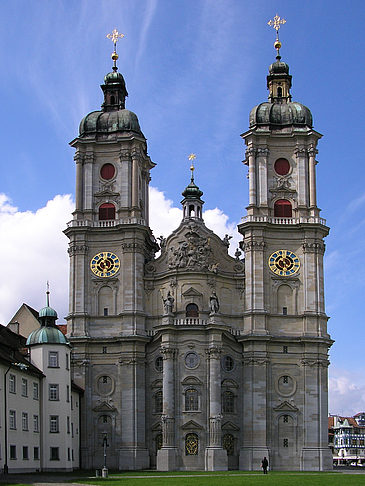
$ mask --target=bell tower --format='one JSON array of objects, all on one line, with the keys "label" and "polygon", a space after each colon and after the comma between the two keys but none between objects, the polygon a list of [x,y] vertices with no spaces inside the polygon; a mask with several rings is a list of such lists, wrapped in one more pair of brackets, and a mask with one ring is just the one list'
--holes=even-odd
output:
[{"label": "bell tower", "polygon": [[274,469],[324,470],[332,467],[331,455],[327,445],[327,382],[328,350],[332,343],[327,332],[327,316],[325,312],[323,272],[324,239],[329,231],[317,205],[316,190],[316,164],[317,144],[322,135],[314,130],[311,112],[305,105],[292,101],[291,91],[292,79],[287,64],[280,59],[279,27],[286,21],[277,16],[269,24],[275,28],[277,34],[274,46],[277,51],[276,61],[270,65],[267,80],[270,100],[252,108],[249,119],[249,130],[241,135],[247,147],[245,161],[249,174],[249,203],[246,214],[238,228],[243,237],[242,248],[245,253],[245,273],[246,277],[243,345],[244,381],[247,385],[244,396],[243,441],[240,456],[240,469],[251,469],[266,456]]},{"label": "bell tower", "polygon": [[149,458],[145,443],[144,405],[145,393],[145,345],[148,340],[145,327],[145,308],[143,282],[144,264],[151,259],[158,247],[149,227],[148,202],[148,188],[151,170],[155,165],[147,154],[147,144],[136,115],[125,108],[125,99],[128,94],[123,76],[118,72],[116,47],[117,41],[124,36],[115,30],[107,36],[114,42],[113,70],[105,76],[102,88],[104,99],[101,110],[88,113],[80,123],[79,134],[70,144],[75,148],[76,176],[76,208],[65,232],[69,239],[70,273],[70,285],[68,325],[68,335],[73,347],[73,372],[75,382],[85,389],[82,423],[82,467],[92,469],[103,463],[103,443],[106,438],[108,445],[108,468],[139,469],[149,467]]}]

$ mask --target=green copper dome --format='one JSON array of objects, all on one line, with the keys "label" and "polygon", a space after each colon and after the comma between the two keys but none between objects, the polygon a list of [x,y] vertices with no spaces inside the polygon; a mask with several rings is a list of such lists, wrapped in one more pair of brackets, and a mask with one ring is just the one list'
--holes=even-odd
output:
[{"label": "green copper dome", "polygon": [[182,194],[185,198],[191,199],[191,198],[195,199],[199,199],[203,194],[203,193],[195,183],[193,178],[192,178],[190,183],[185,189]]},{"label": "green copper dome", "polygon": [[49,306],[46,306],[39,311],[39,317],[51,317],[56,319],[58,318],[57,313],[54,309]]},{"label": "green copper dome", "polygon": [[34,331],[29,335],[27,340],[26,345],[49,344],[69,344],[65,336],[60,330],[55,327],[42,326],[41,328]]},{"label": "green copper dome", "polygon": [[265,125],[281,127],[290,125],[301,126],[307,126],[311,128],[313,124],[312,116],[309,108],[297,102],[290,102],[278,103],[264,102],[254,107],[250,112],[249,121],[250,127],[254,127],[258,125]]},{"label": "green copper dome", "polygon": [[140,127],[138,119],[136,114],[126,109],[119,109],[121,110],[109,111],[95,111],[90,113],[83,118],[80,124],[79,131],[80,137],[98,133],[103,134],[101,133],[107,134],[124,131],[131,131],[143,136]]}]

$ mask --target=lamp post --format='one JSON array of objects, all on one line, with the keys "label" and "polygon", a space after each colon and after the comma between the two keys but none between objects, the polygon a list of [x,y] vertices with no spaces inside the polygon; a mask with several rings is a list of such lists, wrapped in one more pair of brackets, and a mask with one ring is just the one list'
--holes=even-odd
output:
[{"label": "lamp post", "polygon": [[103,450],[104,462],[102,472],[102,476],[103,478],[107,478],[108,476],[108,470],[106,466],[106,453],[108,445],[107,438],[107,434],[104,434],[103,443]]}]

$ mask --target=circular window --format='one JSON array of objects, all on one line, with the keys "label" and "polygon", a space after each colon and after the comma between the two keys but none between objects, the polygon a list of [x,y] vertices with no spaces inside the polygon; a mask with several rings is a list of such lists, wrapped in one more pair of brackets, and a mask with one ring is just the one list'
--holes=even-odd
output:
[{"label": "circular window", "polygon": [[277,159],[274,165],[274,169],[277,174],[282,175],[286,175],[289,173],[290,169],[290,165],[287,159],[283,158],[278,158],[280,159]]},{"label": "circular window", "polygon": [[222,366],[225,371],[232,371],[234,367],[234,361],[232,357],[227,355],[222,358]]},{"label": "circular window", "polygon": [[163,370],[163,358],[160,356],[158,356],[155,361],[155,367],[158,372],[162,372]]},{"label": "circular window", "polygon": [[278,391],[280,395],[287,397],[295,393],[296,389],[296,382],[291,376],[287,375],[283,375],[279,377],[277,384],[277,391]]},{"label": "circular window", "polygon": [[113,178],[115,174],[115,167],[110,163],[105,163],[101,168],[100,173],[101,177],[105,180],[109,180]]},{"label": "circular window", "polygon": [[185,359],[185,366],[190,369],[196,368],[199,364],[199,358],[197,354],[193,352],[190,352],[186,354]]}]

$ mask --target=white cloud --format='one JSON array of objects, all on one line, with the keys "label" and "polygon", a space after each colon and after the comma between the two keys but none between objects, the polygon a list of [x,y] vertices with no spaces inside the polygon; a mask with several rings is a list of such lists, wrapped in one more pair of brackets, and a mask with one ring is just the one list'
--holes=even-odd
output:
[{"label": "white cloud", "polygon": [[66,315],[68,304],[68,267],[67,238],[62,232],[70,218],[74,203],[69,195],[57,195],[42,208],[34,212],[30,211],[20,212],[5,195],[0,194],[0,253],[2,257],[2,277],[0,281],[0,323],[7,324],[20,305],[24,302],[37,309],[45,306],[45,299],[46,281],[50,280],[51,292],[51,304],[57,311],[60,318]]},{"label": "white cloud", "polygon": [[330,368],[329,375],[329,412],[333,414],[337,414],[345,416],[351,416],[361,411],[365,411],[365,380],[363,374],[345,370],[339,370],[335,368]]}]

